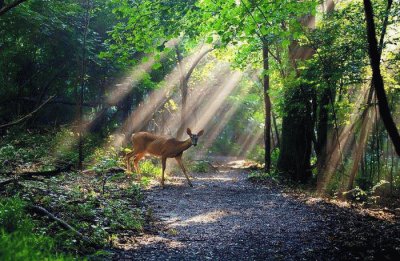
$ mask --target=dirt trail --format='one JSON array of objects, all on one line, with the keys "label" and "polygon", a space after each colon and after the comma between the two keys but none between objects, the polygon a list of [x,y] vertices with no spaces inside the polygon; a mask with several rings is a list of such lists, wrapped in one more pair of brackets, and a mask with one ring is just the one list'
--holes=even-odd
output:
[{"label": "dirt trail", "polygon": [[[247,172],[243,170],[225,169],[218,173],[194,174],[194,187],[190,188],[182,176],[170,177],[164,190],[157,186],[145,192],[146,204],[153,208],[154,226],[142,236],[129,240],[122,246],[124,250],[119,252],[114,259],[121,260],[283,260],[311,260],[351,259],[355,257],[368,258],[375,258],[385,254],[390,259],[399,254],[393,246],[385,250],[385,240],[393,240],[392,235],[385,235],[384,230],[392,231],[394,226],[398,230],[398,224],[389,224],[320,202],[306,204],[304,200],[298,200],[281,192],[278,187],[256,185],[247,180]],[[361,234],[368,229],[372,234]],[[381,238],[376,238],[375,234],[382,234]],[[380,240],[378,245],[373,241]],[[358,234],[367,238],[360,238]],[[374,226],[378,226],[375,232]],[[350,243],[354,241],[362,243]]]}]

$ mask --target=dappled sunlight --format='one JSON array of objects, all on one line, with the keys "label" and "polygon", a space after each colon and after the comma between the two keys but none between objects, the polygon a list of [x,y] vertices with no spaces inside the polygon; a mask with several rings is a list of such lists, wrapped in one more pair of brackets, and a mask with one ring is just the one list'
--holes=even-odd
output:
[{"label": "dappled sunlight", "polygon": [[229,215],[236,214],[238,214],[230,211],[228,212],[224,210],[214,210],[212,211],[196,215],[181,221],[174,223],[169,226],[174,227],[182,227],[200,224],[214,223],[223,218]]},{"label": "dappled sunlight", "polygon": [[168,237],[153,235],[155,236],[148,237],[150,236],[139,237],[135,240],[133,242],[129,242],[126,244],[116,244],[116,246],[125,250],[133,250],[154,245],[161,244],[166,248],[169,249],[181,249],[187,246],[179,240],[175,240],[167,238]]}]

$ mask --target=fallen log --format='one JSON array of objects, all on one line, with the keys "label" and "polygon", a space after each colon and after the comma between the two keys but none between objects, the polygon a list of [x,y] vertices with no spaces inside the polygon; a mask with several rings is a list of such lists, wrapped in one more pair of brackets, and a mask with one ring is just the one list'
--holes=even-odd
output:
[{"label": "fallen log", "polygon": [[11,176],[15,176],[18,181],[18,179],[27,180],[32,180],[32,179],[36,180],[35,176],[40,176],[44,178],[48,178],[56,176],[64,172],[68,171],[72,169],[73,165],[72,163],[68,163],[68,164],[64,166],[59,166],[55,168],[57,169],[47,171],[43,171],[31,172],[30,171],[19,173],[12,172],[2,173],[3,174],[9,175]]}]

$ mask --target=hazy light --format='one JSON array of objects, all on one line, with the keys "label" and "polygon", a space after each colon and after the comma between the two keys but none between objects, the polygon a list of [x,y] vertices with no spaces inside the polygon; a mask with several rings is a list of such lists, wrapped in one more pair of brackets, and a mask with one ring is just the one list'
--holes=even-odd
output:
[{"label": "hazy light", "polygon": [[[357,123],[361,116],[364,107],[361,105],[366,105],[368,98],[369,88],[363,88],[357,97],[355,103],[355,108],[353,112],[350,117],[350,124],[344,126],[338,134],[333,136],[331,149],[328,149],[327,155],[329,155],[329,157],[322,168],[321,172],[323,176],[318,182],[317,187],[317,191],[321,194],[325,192],[326,188],[330,181],[333,175],[338,169],[340,164],[342,164],[349,151],[353,149],[354,145],[355,133],[355,127]],[[365,119],[373,122],[375,119],[375,111],[373,110],[364,117],[368,117],[370,119]],[[368,125],[369,129],[372,125]]]},{"label": "hazy light", "polygon": [[[147,98],[142,102],[138,106],[130,115],[123,125],[114,134],[116,137],[118,133],[119,134],[129,135],[133,132],[139,131],[143,129],[148,122],[153,118],[153,114],[157,112],[165,103],[169,99],[171,95],[172,90],[179,84],[181,78],[181,74],[177,66],[164,78],[163,83],[158,89],[149,94]],[[203,52],[204,47],[199,49],[196,53],[184,58],[182,61],[182,65],[184,68],[194,60],[198,58]],[[115,139],[115,141],[111,145],[116,147],[121,146],[122,142],[125,138],[122,137]]]},{"label": "hazy light", "polygon": [[239,83],[242,77],[242,73],[236,70],[232,75],[228,75],[222,85],[222,88],[216,92],[214,94],[202,109],[199,113],[200,117],[196,124],[196,128],[200,130],[206,128],[209,122],[216,112],[221,106],[229,95],[235,88]]}]

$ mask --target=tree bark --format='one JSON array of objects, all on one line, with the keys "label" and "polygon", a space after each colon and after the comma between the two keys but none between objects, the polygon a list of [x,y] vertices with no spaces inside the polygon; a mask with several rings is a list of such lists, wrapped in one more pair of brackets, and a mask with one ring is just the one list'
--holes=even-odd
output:
[{"label": "tree bark", "polygon": [[400,156],[400,136],[396,126],[391,115],[390,109],[388,103],[386,93],[384,87],[384,83],[380,71],[380,58],[377,41],[376,39],[375,26],[373,18],[373,9],[370,0],[364,0],[364,7],[367,26],[367,31],[368,47],[372,70],[373,74],[372,78],[378,101],[379,112],[385,127],[392,141],[396,151],[397,155]]},{"label": "tree bark", "polygon": [[318,115],[316,121],[317,136],[316,143],[316,147],[315,147],[318,165],[319,174],[324,166],[327,154],[327,147],[328,133],[329,111],[328,109],[330,98],[329,99],[330,86],[327,86],[325,90],[322,93],[318,103]]},{"label": "tree bark", "polygon": [[269,89],[270,85],[269,76],[269,71],[268,73],[269,67],[268,44],[263,40],[263,46],[262,50],[263,58],[263,81],[264,95],[265,117],[264,135],[265,151],[265,158],[264,156],[265,164],[264,171],[269,173],[271,164],[271,141],[270,137],[271,127],[271,103],[269,95]]},{"label": "tree bark", "polygon": [[307,105],[307,103],[311,98],[311,94],[305,91],[305,86],[300,86],[292,90],[293,93],[289,93],[285,99],[287,106],[285,110],[286,114],[282,120],[282,136],[279,156],[277,166],[278,170],[289,175],[294,180],[302,182],[308,181],[311,176],[311,167],[310,163],[312,146],[313,122],[311,115],[311,106]]}]

